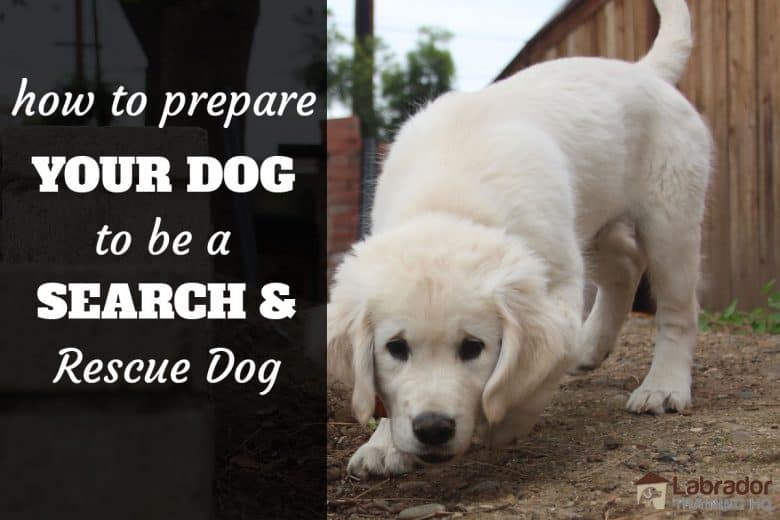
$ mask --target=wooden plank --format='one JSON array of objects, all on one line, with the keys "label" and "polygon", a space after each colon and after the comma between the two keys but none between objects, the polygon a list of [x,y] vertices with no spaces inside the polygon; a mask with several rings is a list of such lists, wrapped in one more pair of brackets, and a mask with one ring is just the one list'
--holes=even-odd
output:
[{"label": "wooden plank", "polygon": [[757,61],[758,75],[757,94],[759,103],[757,144],[758,150],[758,176],[759,248],[760,262],[759,271],[762,282],[774,279],[780,284],[780,71],[780,6],[776,0],[758,0],[757,5]]},{"label": "wooden plank", "polygon": [[711,41],[703,42],[699,37],[700,33],[711,26],[711,10],[706,8],[705,2],[698,0],[694,0],[693,4],[697,6],[696,9],[695,25],[693,26],[694,36],[694,45],[693,54],[697,64],[697,69],[699,76],[694,84],[696,91],[695,93],[696,105],[700,113],[704,110],[705,95],[704,92],[704,84],[701,80],[701,75],[705,66],[705,62],[709,60],[708,49],[704,44],[711,45]]},{"label": "wooden plank", "polygon": [[606,51],[604,56],[610,58],[619,58],[618,50],[617,25],[616,7],[614,1],[609,1],[604,7],[606,41]]},{"label": "wooden plank", "polygon": [[601,9],[594,15],[595,28],[596,36],[595,34],[596,46],[596,55],[603,57],[608,57],[607,44],[607,35],[609,28],[607,25],[606,12],[606,6]]},{"label": "wooden plank", "polygon": [[577,39],[574,31],[568,34],[565,39],[566,45],[566,56],[577,56],[578,54],[577,43]]},{"label": "wooden plank", "polygon": [[701,40],[698,36],[701,31],[701,19],[703,15],[703,3],[699,1],[690,2],[691,25],[694,36],[694,41],[689,60],[683,75],[685,92],[686,96],[697,109],[700,113],[702,110],[702,98],[701,63],[703,59],[703,48]]},{"label": "wooden plank", "polygon": [[557,53],[559,57],[565,57],[568,55],[567,52],[567,44],[566,39],[563,39],[556,45]]},{"label": "wooden plank", "polygon": [[595,56],[595,51],[594,38],[593,34],[594,30],[594,18],[592,17],[584,21],[582,25],[575,30],[574,35],[576,40],[577,56]]},{"label": "wooden plank", "polygon": [[600,20],[601,9],[593,14],[589,20],[591,25],[590,34],[591,41],[590,43],[592,51],[592,56],[602,56],[599,51],[599,43],[601,27]]},{"label": "wooden plank", "polygon": [[703,250],[705,255],[703,277],[702,306],[711,310],[722,310],[728,305],[733,297],[731,258],[731,225],[729,159],[729,132],[728,119],[729,93],[728,89],[727,0],[701,0],[702,12],[707,16],[700,21],[699,38],[705,57],[702,61],[703,114],[711,129],[714,145],[714,167],[710,183],[708,206],[704,226],[704,237],[708,242]]},{"label": "wooden plank", "polygon": [[624,13],[625,12],[626,0],[613,0],[614,8],[614,13],[616,56],[617,59],[627,60],[626,47],[626,21]]},{"label": "wooden plank", "polygon": [[633,22],[634,34],[634,49],[635,59],[638,59],[645,55],[649,49],[653,38],[652,34],[655,29],[652,25],[651,11],[655,11],[655,8],[651,0],[636,0],[634,8],[634,18]]},{"label": "wooden plank", "polygon": [[758,217],[757,204],[756,89],[755,0],[741,0],[737,2],[727,1],[728,15],[729,91],[729,165],[731,220],[731,256],[733,289],[740,302],[740,308],[748,309],[760,303],[759,290],[761,283],[758,272],[758,236],[757,231]]},{"label": "wooden plank", "polygon": [[623,59],[630,61],[636,61],[635,47],[634,38],[635,40],[634,29],[634,8],[637,3],[637,0],[625,0],[623,7],[623,54]]},{"label": "wooden plank", "polygon": [[733,297],[731,260],[729,152],[728,101],[728,55],[727,38],[728,32],[726,0],[701,0],[701,11],[703,15],[698,24],[698,38],[702,51],[701,81],[703,95],[702,114],[707,121],[713,136],[714,148],[714,163],[708,196],[708,204],[703,227],[703,275],[701,301],[703,307],[712,310],[721,310],[727,306]]}]

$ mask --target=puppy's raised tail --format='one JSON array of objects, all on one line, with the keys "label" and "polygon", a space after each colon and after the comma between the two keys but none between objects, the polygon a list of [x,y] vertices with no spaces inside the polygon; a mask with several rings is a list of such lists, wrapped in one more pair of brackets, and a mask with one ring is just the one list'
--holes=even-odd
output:
[{"label": "puppy's raised tail", "polygon": [[674,84],[679,80],[690,55],[693,44],[690,16],[688,8],[685,0],[653,0],[660,16],[660,26],[658,34],[650,50],[638,63],[650,68],[659,76],[668,82]]}]

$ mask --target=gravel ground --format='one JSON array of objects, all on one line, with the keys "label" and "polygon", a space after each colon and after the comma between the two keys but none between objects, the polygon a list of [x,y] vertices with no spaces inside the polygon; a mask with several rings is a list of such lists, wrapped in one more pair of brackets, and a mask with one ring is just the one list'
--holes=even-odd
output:
[{"label": "gravel ground", "polygon": [[714,332],[699,334],[694,371],[694,408],[687,412],[659,416],[630,414],[623,409],[629,394],[640,382],[650,364],[654,335],[653,319],[634,314],[624,328],[618,346],[602,367],[588,375],[568,378],[528,440],[497,453],[476,446],[456,464],[416,471],[401,477],[359,481],[344,473],[350,456],[370,435],[369,430],[355,423],[346,407],[343,392],[334,389],[330,395],[328,434],[328,513],[330,518],[376,518],[380,517],[437,518],[709,518],[721,515],[714,511],[694,512],[675,508],[668,495],[666,510],[657,512],[636,504],[634,481],[651,471],[671,480],[676,476],[682,488],[689,479],[743,479],[776,480],[765,497],[774,505],[773,513],[760,508],[728,513],[724,516],[744,518],[780,518],[780,337]]}]

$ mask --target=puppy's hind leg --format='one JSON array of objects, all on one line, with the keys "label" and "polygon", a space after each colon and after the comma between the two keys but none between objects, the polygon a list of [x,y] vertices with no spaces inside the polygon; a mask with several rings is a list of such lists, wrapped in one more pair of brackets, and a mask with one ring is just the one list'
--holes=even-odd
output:
[{"label": "puppy's hind leg", "polygon": [[368,441],[355,452],[349,461],[347,470],[349,474],[362,478],[373,476],[379,476],[396,475],[406,473],[414,469],[415,465],[413,458],[397,449],[392,440],[390,419],[382,418],[376,430]]},{"label": "puppy's hind leg", "polygon": [[596,300],[583,327],[581,335],[582,340],[571,373],[575,374],[597,368],[609,354],[613,348],[626,317],[631,308],[635,292],[646,266],[646,258],[636,239],[634,225],[627,219],[619,219],[608,224],[599,231],[588,254],[589,268],[597,288]]},{"label": "puppy's hind leg", "polygon": [[669,219],[659,214],[640,225],[640,235],[648,253],[650,281],[657,301],[655,351],[650,369],[643,382],[632,394],[627,403],[627,409],[639,413],[643,412],[662,413],[667,410],[681,410],[691,405],[691,366],[697,331],[698,306],[696,296],[696,287],[698,278],[700,238],[699,219]]}]

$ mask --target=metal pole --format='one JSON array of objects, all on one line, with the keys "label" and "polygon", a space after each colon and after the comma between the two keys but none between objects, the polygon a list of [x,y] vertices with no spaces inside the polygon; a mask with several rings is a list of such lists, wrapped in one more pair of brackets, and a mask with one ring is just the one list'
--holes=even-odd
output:
[{"label": "metal pole", "polygon": [[373,0],[355,0],[355,57],[356,61],[361,50],[368,51],[366,66],[368,70],[356,69],[359,73],[353,78],[353,90],[352,95],[353,113],[360,117],[364,136],[373,138],[376,134],[376,121],[374,109],[374,88],[373,83],[374,61],[374,45],[373,41],[374,31],[374,5]]},{"label": "metal pole", "polygon": [[75,78],[77,82],[83,82],[85,77],[84,72],[83,50],[84,46],[83,39],[82,0],[74,0],[75,14]]}]

